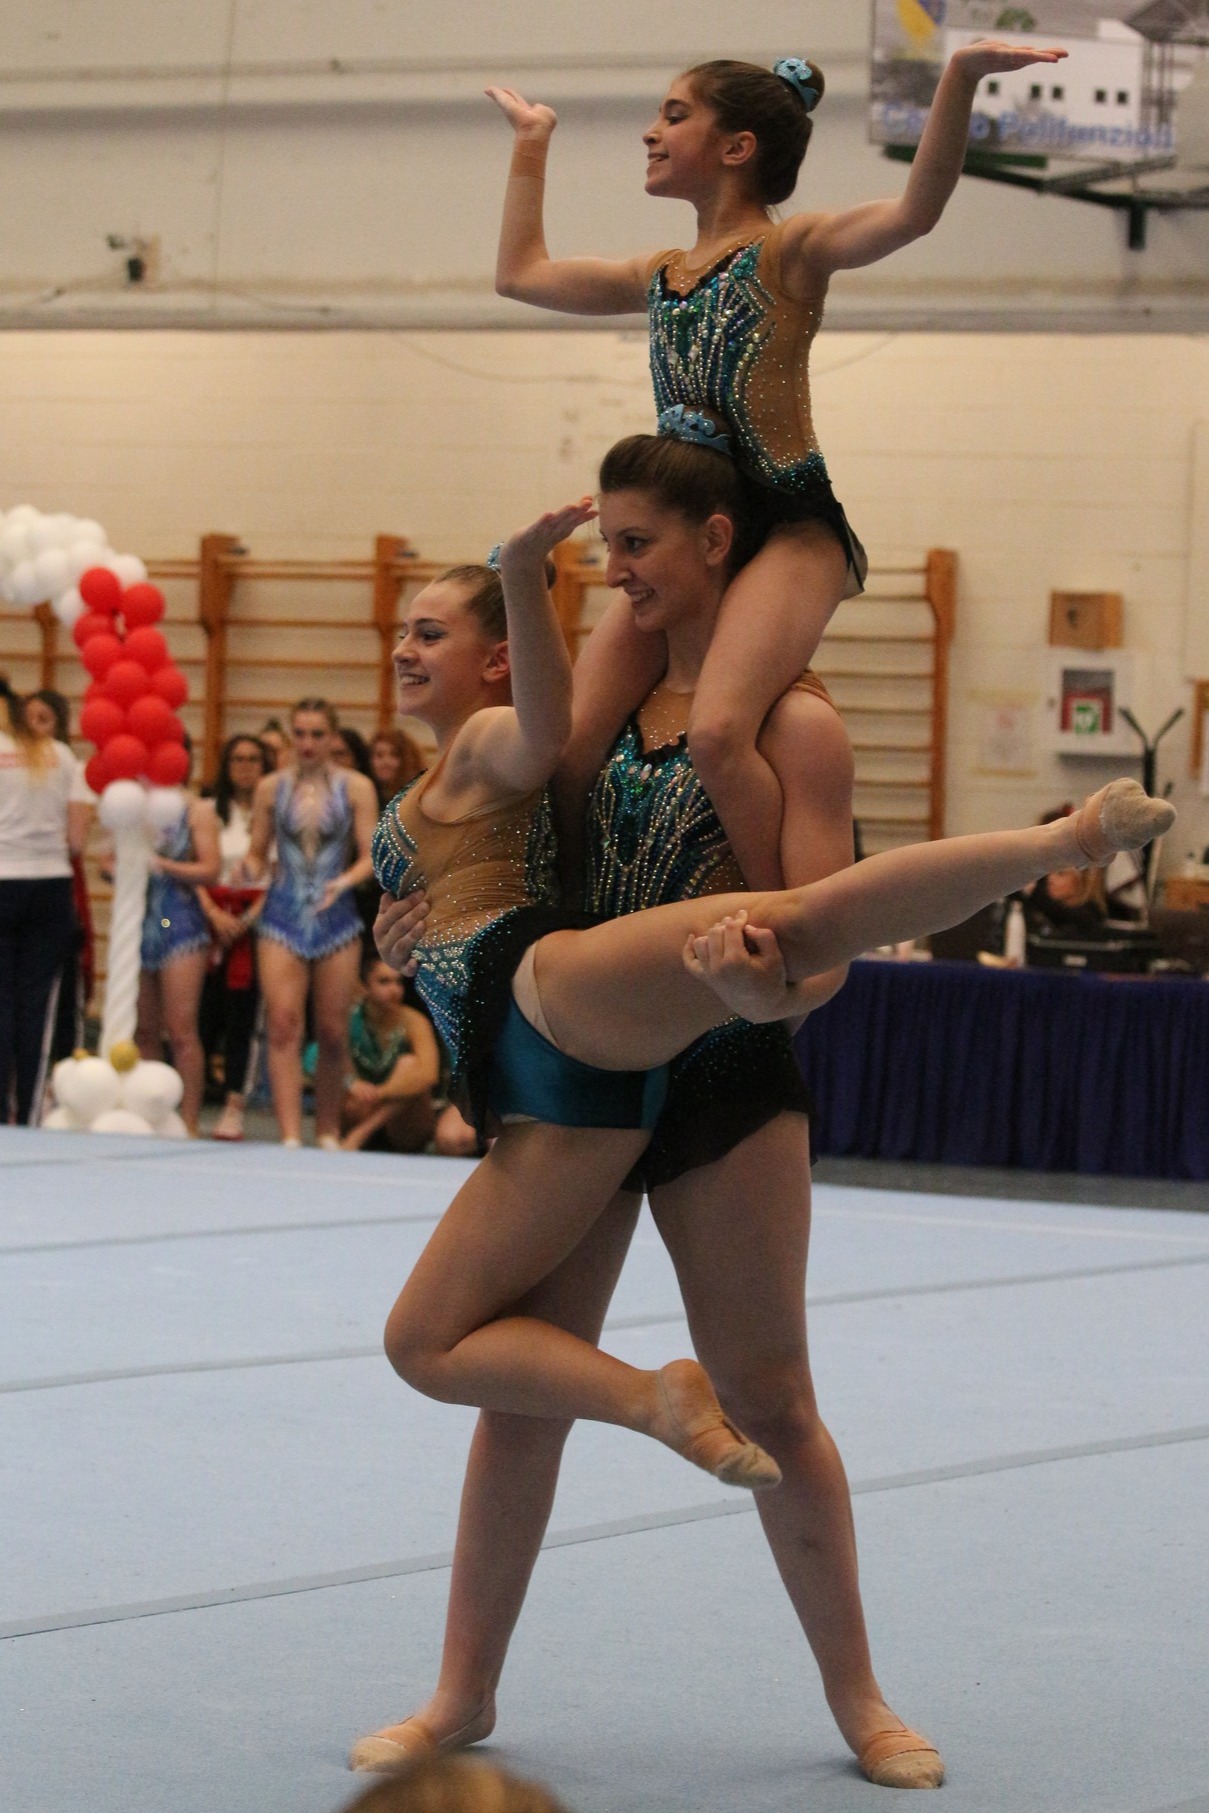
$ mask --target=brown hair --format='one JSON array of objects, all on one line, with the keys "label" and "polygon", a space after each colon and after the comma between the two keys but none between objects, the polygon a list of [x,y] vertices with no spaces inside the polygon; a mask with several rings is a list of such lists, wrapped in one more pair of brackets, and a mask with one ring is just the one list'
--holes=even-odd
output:
[{"label": "brown hair", "polygon": [[[395,783],[396,790],[415,778],[425,767],[424,759],[414,740],[400,727],[382,727],[370,738],[369,749],[372,762],[373,749],[380,744],[386,744],[392,749],[399,763],[399,768]],[[379,785],[375,777],[375,786]]]},{"label": "brown hair", "polygon": [[340,728],[336,709],[323,697],[311,696],[300,700],[290,709],[291,726],[295,718],[302,712],[320,714],[326,718],[329,730],[334,733]]},{"label": "brown hair", "polygon": [[[753,132],[757,141],[753,170],[757,200],[766,207],[783,201],[793,193],[814,126],[804,98],[790,82],[765,67],[722,58],[695,66],[683,73],[698,100],[709,109],[723,132]],[[809,84],[821,99],[824,89],[823,73],[808,60]]]},{"label": "brown hair", "polygon": [[445,1758],[421,1762],[399,1776],[372,1786],[345,1809],[345,1813],[566,1813],[559,1802],[543,1787],[520,1780],[493,1766],[464,1758]]},{"label": "brown hair", "polygon": [[754,552],[745,482],[732,459],[719,451],[674,438],[641,434],[629,436],[614,445],[605,456],[599,471],[599,490],[605,495],[631,489],[652,495],[663,507],[676,511],[694,523],[703,523],[714,514],[729,517],[736,532],[731,566],[738,567]]},{"label": "brown hair", "polygon": [[484,635],[493,641],[502,641],[507,639],[507,621],[501,577],[498,571],[483,564],[465,563],[452,566],[439,575],[439,582],[451,582],[468,587],[468,595],[465,601],[466,608],[476,620]]},{"label": "brown hair", "polygon": [[31,776],[43,777],[51,765],[48,741],[33,734],[29,729],[23,714],[22,702],[9,683],[7,676],[0,675],[0,733],[9,734],[17,745],[22,759]]},{"label": "brown hair", "polygon": [[[508,635],[507,618],[501,575],[497,569],[483,564],[464,563],[450,567],[438,575],[438,582],[449,581],[469,587],[471,591],[465,602],[466,607],[488,639],[496,642],[506,640]],[[557,569],[552,559],[546,558],[545,576],[548,587],[553,584],[557,576]]]}]

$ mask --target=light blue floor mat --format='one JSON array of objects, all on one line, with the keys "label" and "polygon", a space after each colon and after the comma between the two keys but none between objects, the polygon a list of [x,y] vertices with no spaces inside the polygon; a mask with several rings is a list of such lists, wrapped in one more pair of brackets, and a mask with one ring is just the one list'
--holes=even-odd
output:
[{"label": "light blue floor mat", "polygon": [[[424,1401],[398,1383],[380,1353],[380,1325],[399,1284],[468,1166],[447,1162],[6,1132],[0,1134],[0,1542],[8,1562],[0,1586],[0,1803],[7,1813],[332,1813],[356,1788],[341,1766],[349,1739],[425,1698],[434,1675],[470,1411]],[[1209,1658],[1202,1534],[1209,1493],[1209,1221],[1194,1214],[818,1188],[809,1312],[816,1384],[854,1482],[864,1587],[879,1674],[895,1706],[942,1742],[950,1772],[943,1807],[1154,1813],[1209,1809],[1202,1699]],[[625,1431],[583,1424],[572,1437],[549,1540],[505,1677],[493,1754],[552,1785],[578,1812],[807,1813],[885,1804],[855,1773],[822,1703],[812,1662],[775,1575],[749,1502]],[[608,1345],[634,1364],[656,1365],[687,1348],[674,1277],[645,1217],[612,1308]]]}]

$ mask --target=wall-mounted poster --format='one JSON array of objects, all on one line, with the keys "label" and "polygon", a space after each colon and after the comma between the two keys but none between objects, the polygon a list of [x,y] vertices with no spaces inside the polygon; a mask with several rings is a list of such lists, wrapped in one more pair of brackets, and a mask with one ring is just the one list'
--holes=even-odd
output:
[{"label": "wall-mounted poster", "polygon": [[1065,49],[1069,54],[1062,63],[1031,65],[1017,72],[984,78],[977,89],[970,135],[971,149],[986,153],[1128,162],[1174,152],[1173,98],[1164,8],[1153,3],[1112,6],[1089,0],[1034,0],[1030,5],[1005,5],[996,0],[874,0],[870,137],[877,144],[909,147],[918,144],[941,72],[955,50],[983,37],[1011,44]]}]

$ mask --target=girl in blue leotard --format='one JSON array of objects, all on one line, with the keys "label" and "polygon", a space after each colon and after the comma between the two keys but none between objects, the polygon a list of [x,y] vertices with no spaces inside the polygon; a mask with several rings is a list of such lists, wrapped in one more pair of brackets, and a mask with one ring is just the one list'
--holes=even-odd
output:
[{"label": "girl in blue leotard", "polygon": [[332,709],[323,699],[305,699],[292,712],[293,763],[261,780],[254,797],[251,846],[246,866],[253,880],[266,871],[270,846],[276,847],[275,867],[258,928],[258,972],[266,1007],[270,1088],[284,1144],[301,1144],[302,1044],[309,992],[319,1056],[315,1084],[316,1134],[321,1146],[338,1146],[349,1015],[357,984],[362,928],[354,891],[372,872],[370,844],[378,800],[371,780],[357,772],[338,768],[329,758],[329,743],[337,721]]}]

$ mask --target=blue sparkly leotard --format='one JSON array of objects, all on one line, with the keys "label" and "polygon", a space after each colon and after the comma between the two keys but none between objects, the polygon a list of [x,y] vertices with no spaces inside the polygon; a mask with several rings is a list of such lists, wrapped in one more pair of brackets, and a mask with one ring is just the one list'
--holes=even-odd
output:
[{"label": "blue sparkly leotard", "polygon": [[762,527],[814,516],[828,521],[847,552],[851,571],[848,596],[862,589],[868,560],[835,497],[812,423],[808,367],[809,353],[823,316],[827,283],[802,300],[787,295],[781,283],[782,225],[771,225],[758,238],[731,248],[702,270],[687,267],[683,251],[661,251],[649,264],[648,295],[651,370],[658,413],[678,404],[709,412],[731,429],[737,463],[763,494]]},{"label": "blue sparkly leotard", "polygon": [[[163,874],[153,873],[149,879],[141,937],[141,967],[150,971],[158,971],[175,958],[206,948],[210,942],[210,933],[194,888]],[[191,861],[195,858],[188,806],[177,820],[156,840],[157,853],[174,861]]]},{"label": "blue sparkly leotard", "polygon": [[467,1027],[474,1005],[470,998],[477,950],[499,922],[523,908],[555,902],[554,840],[548,795],[544,787],[518,800],[484,807],[453,822],[436,821],[423,811],[423,798],[438,770],[434,769],[408,784],[382,813],[373,837],[374,870],[383,890],[398,897],[423,886],[430,906],[424,941],[417,949],[417,988],[458,1071],[465,1055]]},{"label": "blue sparkly leotard", "polygon": [[[658,905],[744,888],[741,876],[723,830],[689,756],[686,732],[692,697],[659,686],[625,727],[596,783],[588,809],[586,847],[586,904],[593,913],[611,917]],[[653,1189],[698,1166],[715,1162],[783,1110],[808,1113],[809,1102],[786,1027],[779,1023],[755,1025],[735,1018],[712,1030],[671,1063],[668,1099],[648,1147],[630,1180],[631,1187]],[[797,686],[827,700],[826,688],[810,673]]]},{"label": "blue sparkly leotard", "polygon": [[[273,804],[276,866],[257,928],[258,935],[285,946],[304,961],[318,961],[362,936],[362,925],[354,894],[347,890],[329,908],[321,910],[318,903],[326,886],[348,868],[355,849],[354,816],[345,780],[338,771],[330,773],[326,798],[317,825],[307,826],[299,809],[294,773],[287,770],[277,782]],[[313,852],[306,847],[310,838],[315,839]]]},{"label": "blue sparkly leotard", "polygon": [[418,957],[417,986],[454,1064],[452,1096],[484,1136],[513,1121],[536,1121],[568,1127],[646,1128],[654,1126],[666,1095],[667,1066],[644,1072],[599,1070],[562,1052],[526,1019],[512,994],[512,976],[525,950],[549,932],[583,922],[582,914],[564,912],[555,901],[554,843],[548,797],[544,788],[517,800],[490,805],[451,823],[433,820],[423,810],[431,775],[405,789],[382,815],[374,837],[375,869],[383,888],[397,896],[423,885],[431,907]]}]

